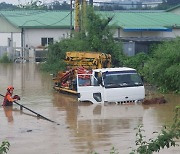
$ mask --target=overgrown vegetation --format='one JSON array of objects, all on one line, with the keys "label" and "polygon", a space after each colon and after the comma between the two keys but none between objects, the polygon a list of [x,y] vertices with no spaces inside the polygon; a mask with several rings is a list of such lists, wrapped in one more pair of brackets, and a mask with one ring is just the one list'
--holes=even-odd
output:
[{"label": "overgrown vegetation", "polygon": [[144,78],[147,82],[157,86],[161,92],[165,92],[172,91],[178,93],[180,92],[180,45],[179,47],[180,41],[180,37],[177,37],[177,38],[171,41],[167,41],[160,44],[156,45],[153,46],[150,53],[146,54],[144,53],[140,53],[132,57],[125,57],[122,59],[123,65],[137,69],[137,70]]},{"label": "overgrown vegetation", "polygon": [[8,57],[6,53],[4,54],[3,55],[0,59],[0,63],[10,63],[11,61]]},{"label": "overgrown vegetation", "polygon": [[147,81],[152,83],[156,85],[161,89],[164,91],[171,91],[180,92],[180,48],[179,43],[180,45],[180,39],[179,37],[175,39],[176,40],[165,42],[159,45],[153,49],[153,53],[152,56],[149,61],[146,62],[148,63],[145,63],[143,71],[144,71],[144,74]]},{"label": "overgrown vegetation", "polygon": [[64,65],[63,61],[65,58],[65,53],[68,51],[81,51],[100,52],[109,53],[113,56],[112,63],[115,66],[119,66],[121,61],[120,62],[120,57],[122,54],[122,46],[120,43],[116,43],[113,38],[113,34],[111,31],[109,26],[108,25],[110,21],[111,23],[112,18],[105,18],[101,19],[99,15],[95,14],[93,9],[92,8],[88,8],[87,15],[86,24],[83,25],[83,30],[80,31],[82,32],[74,33],[72,38],[66,39],[49,46],[49,50],[47,62],[43,65],[43,69],[52,72],[56,72],[64,69],[65,63]]},{"label": "overgrown vegetation", "polygon": [[169,127],[165,126],[163,128],[159,134],[155,139],[149,139],[149,141],[147,141],[146,142],[145,137],[142,132],[144,131],[142,128],[142,126],[139,126],[137,129],[138,131],[136,135],[137,139],[136,140],[136,144],[137,148],[133,150],[130,154],[136,154],[134,153],[143,154],[151,154],[154,152],[158,152],[162,149],[166,148],[170,148],[172,146],[176,146],[175,138],[176,139],[180,139],[180,106],[177,106],[175,109],[175,113],[173,121],[173,124],[170,126]]},{"label": "overgrown vegetation", "polygon": [[10,145],[11,144],[7,141],[3,141],[1,145],[0,146],[0,154],[6,154],[8,152]]},{"label": "overgrown vegetation", "polygon": [[143,69],[145,64],[150,58],[148,54],[144,53],[138,53],[137,55],[129,57],[125,56],[124,57],[122,61],[124,66],[128,67],[135,68],[140,75],[143,76],[144,76],[144,72]]},{"label": "overgrown vegetation", "polygon": [[113,33],[110,28],[108,24],[112,21],[112,17],[102,18],[97,13],[96,15],[92,8],[88,8],[87,14],[86,21],[81,32],[75,33],[74,32],[73,37],[66,39],[49,46],[48,61],[43,65],[43,69],[52,73],[56,73],[61,70],[65,69],[65,64],[63,61],[65,58],[65,53],[68,51],[79,51],[102,52],[111,54],[112,58],[112,66],[126,66],[134,68],[144,77],[146,81],[154,85],[158,86],[161,91],[164,92],[171,91],[180,92],[180,62],[179,64],[180,58],[180,48],[179,44],[180,42],[180,38],[176,38],[175,40],[165,42],[154,47],[151,54],[140,53],[132,57],[128,57],[122,54],[122,44],[119,42],[115,42],[113,38]]}]

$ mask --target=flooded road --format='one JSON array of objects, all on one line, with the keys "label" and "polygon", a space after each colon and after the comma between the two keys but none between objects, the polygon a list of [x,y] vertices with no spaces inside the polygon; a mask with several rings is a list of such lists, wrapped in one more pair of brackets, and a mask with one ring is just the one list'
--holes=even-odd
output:
[{"label": "flooded road", "polygon": [[[152,132],[161,130],[163,124],[171,124],[173,116],[173,110],[176,105],[180,104],[180,95],[165,95],[165,97],[168,102],[167,104],[155,105],[107,105],[101,104],[103,105],[82,104],[78,103],[75,96],[67,95],[56,92],[52,89],[53,83],[49,74],[40,72],[37,64],[0,64],[0,93],[4,95],[8,85],[13,85],[15,88],[14,93],[22,97],[19,103],[48,118],[61,124],[59,125],[38,118],[33,114],[26,110],[20,111],[19,106],[15,105],[11,108],[4,108],[0,105],[0,142],[7,139],[11,145],[8,154],[82,154],[94,152],[101,154],[109,154],[112,147],[115,147],[120,154],[127,154],[132,150],[128,147],[135,147],[136,131],[133,129],[140,124],[144,125],[146,139],[154,137]],[[169,149],[161,150],[160,153],[165,154],[171,153],[176,154],[180,153],[180,147],[173,147]],[[0,100],[2,103],[3,99],[1,96]],[[149,93],[153,98],[153,93]]]}]

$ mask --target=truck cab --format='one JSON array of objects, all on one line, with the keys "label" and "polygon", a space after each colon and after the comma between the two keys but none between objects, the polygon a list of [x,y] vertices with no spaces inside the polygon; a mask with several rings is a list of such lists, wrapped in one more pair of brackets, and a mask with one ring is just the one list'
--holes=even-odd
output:
[{"label": "truck cab", "polygon": [[96,69],[92,70],[92,74],[78,74],[77,77],[77,85],[78,101],[89,101],[93,103],[93,104],[98,103],[104,103],[108,102],[123,103],[137,102],[142,101],[145,97],[145,89],[142,81],[135,69],[126,67],[120,67],[118,68],[108,68]]}]

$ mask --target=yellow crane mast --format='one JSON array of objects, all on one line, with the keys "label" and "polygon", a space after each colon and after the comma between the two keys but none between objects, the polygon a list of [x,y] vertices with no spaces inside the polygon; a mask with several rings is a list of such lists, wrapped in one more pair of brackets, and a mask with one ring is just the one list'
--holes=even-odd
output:
[{"label": "yellow crane mast", "polygon": [[75,25],[74,23],[75,27],[74,28],[76,32],[78,32],[83,29],[84,29],[85,18],[86,14],[86,0],[75,0]]}]

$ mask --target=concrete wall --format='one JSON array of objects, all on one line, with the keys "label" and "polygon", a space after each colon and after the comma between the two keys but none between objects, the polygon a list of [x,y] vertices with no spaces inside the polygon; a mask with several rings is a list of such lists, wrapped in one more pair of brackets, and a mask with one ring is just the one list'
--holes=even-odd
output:
[{"label": "concrete wall", "polygon": [[25,40],[25,46],[28,45],[28,47],[34,47],[41,46],[41,38],[52,38],[55,40],[53,41],[58,41],[64,38],[65,38],[69,37],[70,33],[70,30],[68,29],[26,29],[24,30]]}]

